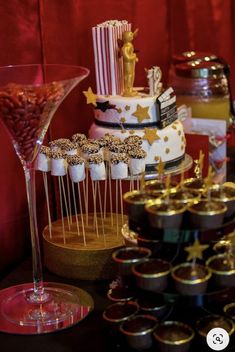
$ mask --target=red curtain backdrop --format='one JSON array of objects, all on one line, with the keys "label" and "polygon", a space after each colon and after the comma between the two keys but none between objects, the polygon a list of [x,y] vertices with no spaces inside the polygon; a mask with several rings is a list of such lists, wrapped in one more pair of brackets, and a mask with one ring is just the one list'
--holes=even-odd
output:
[{"label": "red curtain backdrop", "polygon": [[[100,22],[110,19],[126,19],[133,24],[133,28],[139,28],[139,33],[134,45],[139,51],[139,61],[136,73],[136,85],[146,85],[144,68],[153,65],[158,65],[162,68],[165,84],[172,54],[193,49],[197,51],[209,51],[221,56],[231,65],[233,93],[235,90],[235,75],[234,30],[235,2],[231,0],[116,0],[68,0],[64,1],[54,0],[11,0],[0,2],[0,65],[35,63],[61,63],[81,65],[89,68],[91,72],[89,77],[78,86],[66,100],[56,114],[50,128],[51,138],[68,137],[77,132],[87,132],[92,121],[92,109],[86,105],[81,91],[90,86],[95,90],[95,77],[92,46],[91,27]],[[29,242],[28,235],[28,217],[23,175],[20,163],[14,152],[4,128],[0,124],[0,163],[1,167],[0,182],[0,273],[18,260],[22,258]],[[40,230],[45,225],[46,221],[42,214],[44,210],[45,200],[42,190],[42,181],[38,176],[38,205]]]}]

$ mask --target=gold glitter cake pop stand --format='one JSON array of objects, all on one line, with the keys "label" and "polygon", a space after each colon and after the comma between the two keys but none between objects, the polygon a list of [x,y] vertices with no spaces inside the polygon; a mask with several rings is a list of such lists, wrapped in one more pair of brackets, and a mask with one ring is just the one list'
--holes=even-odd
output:
[{"label": "gold glitter cake pop stand", "polygon": [[114,250],[124,245],[121,233],[122,224],[127,221],[127,217],[122,218],[121,214],[113,214],[112,219],[110,214],[106,214],[104,221],[104,235],[100,214],[97,214],[98,230],[98,237],[94,224],[94,214],[88,213],[88,225],[86,225],[86,217],[84,214],[84,221],[86,244],[84,246],[81,223],[81,217],[78,215],[80,234],[78,235],[75,215],[73,216],[69,231],[66,217],[64,218],[65,230],[63,234],[62,219],[58,220],[52,223],[52,230],[50,236],[49,226],[45,227],[43,231],[44,257],[44,262],[46,266],[50,271],[63,277],[88,280],[93,280],[108,279],[112,278],[114,270],[114,265],[111,257]]}]

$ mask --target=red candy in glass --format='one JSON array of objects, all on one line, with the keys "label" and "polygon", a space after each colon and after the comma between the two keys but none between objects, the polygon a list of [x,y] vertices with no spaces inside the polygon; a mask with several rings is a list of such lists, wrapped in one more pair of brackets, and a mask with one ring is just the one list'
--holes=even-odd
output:
[{"label": "red candy in glass", "polygon": [[74,87],[89,74],[89,70],[80,66],[58,65],[35,65],[12,66],[0,67],[0,118],[8,131],[16,152],[21,161],[24,170],[30,221],[33,273],[33,283],[9,287],[0,291],[0,331],[9,333],[30,334],[37,334],[59,330],[75,324],[86,316],[93,309],[93,300],[86,292],[74,287],[57,283],[43,283],[41,257],[36,214],[35,177],[34,162],[39,151],[51,120],[55,112],[61,103]]}]

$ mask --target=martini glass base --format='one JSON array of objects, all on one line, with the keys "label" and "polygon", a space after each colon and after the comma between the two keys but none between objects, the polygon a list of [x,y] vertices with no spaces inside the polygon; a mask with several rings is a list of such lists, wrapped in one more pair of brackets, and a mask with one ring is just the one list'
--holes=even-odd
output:
[{"label": "martini glass base", "polygon": [[91,296],[86,292],[76,287],[58,283],[44,283],[46,299],[43,303],[31,303],[29,299],[28,299],[33,292],[33,285],[30,283],[20,285],[7,288],[0,291],[0,331],[3,332],[17,334],[41,334],[61,330],[76,324],[85,318],[92,310],[94,305]]}]

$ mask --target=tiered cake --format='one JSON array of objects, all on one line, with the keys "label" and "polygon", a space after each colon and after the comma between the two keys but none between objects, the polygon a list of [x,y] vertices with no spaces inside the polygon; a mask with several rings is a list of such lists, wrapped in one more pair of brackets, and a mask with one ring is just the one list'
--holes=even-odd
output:
[{"label": "tiered cake", "polygon": [[93,93],[91,87],[84,93],[87,98],[87,103],[92,103],[94,106],[94,114],[95,120],[90,129],[89,133],[91,138],[100,138],[106,134],[110,134],[118,137],[122,140],[131,135],[138,135],[143,139],[142,148],[147,152],[146,163],[147,169],[152,167],[161,160],[166,163],[166,167],[176,165],[180,163],[184,157],[185,153],[185,139],[182,124],[177,118],[176,99],[173,89],[163,90],[161,81],[161,70],[155,66],[146,71],[148,81],[149,89],[138,89],[133,87],[135,72],[135,64],[138,60],[132,42],[137,32],[131,32],[131,25],[124,21],[107,21],[93,28],[93,42],[95,62],[97,94]]}]

